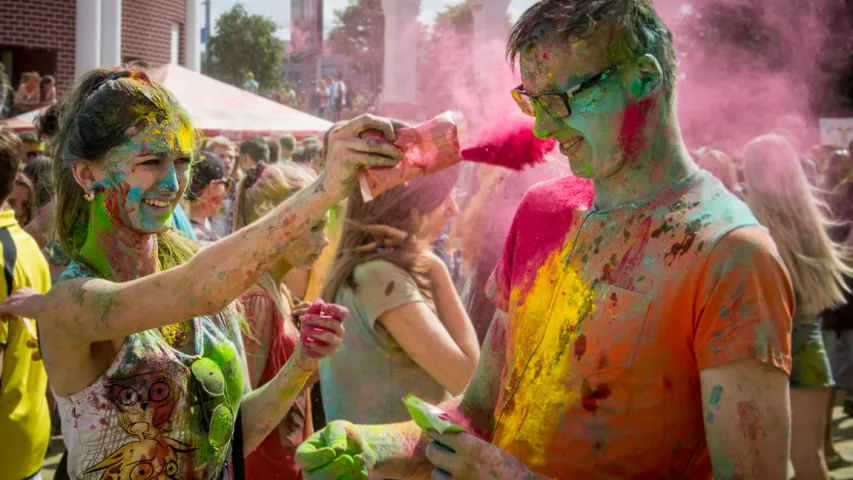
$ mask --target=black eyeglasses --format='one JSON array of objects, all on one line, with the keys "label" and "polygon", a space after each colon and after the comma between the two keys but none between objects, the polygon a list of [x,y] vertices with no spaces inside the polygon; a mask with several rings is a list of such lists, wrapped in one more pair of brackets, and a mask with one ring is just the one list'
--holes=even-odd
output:
[{"label": "black eyeglasses", "polygon": [[526,114],[535,117],[537,108],[543,109],[549,114],[555,117],[562,118],[568,118],[572,113],[570,102],[577,95],[606,79],[620,67],[616,65],[596,75],[564,92],[545,92],[538,94],[533,94],[523,90],[523,85],[520,85],[511,92],[519,107]]}]

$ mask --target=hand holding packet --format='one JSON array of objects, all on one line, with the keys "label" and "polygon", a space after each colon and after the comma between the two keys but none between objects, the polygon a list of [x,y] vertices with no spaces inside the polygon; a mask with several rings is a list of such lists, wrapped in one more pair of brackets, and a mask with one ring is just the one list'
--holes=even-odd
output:
[{"label": "hand holding packet", "polygon": [[425,431],[430,430],[435,430],[442,434],[446,432],[457,433],[462,433],[466,432],[465,428],[446,419],[447,413],[435,406],[428,403],[412,394],[408,394],[403,400],[413,420],[419,427]]},{"label": "hand holding packet", "polygon": [[[460,113],[448,111],[420,125],[395,130],[396,140],[392,143],[405,152],[405,158],[393,167],[374,167],[363,170],[359,176],[360,190],[365,201],[369,201],[384,192],[402,184],[422,174],[430,174],[451,166],[462,161],[459,137],[465,129],[465,119]],[[370,130],[362,133],[362,138],[385,140],[381,132]]]}]

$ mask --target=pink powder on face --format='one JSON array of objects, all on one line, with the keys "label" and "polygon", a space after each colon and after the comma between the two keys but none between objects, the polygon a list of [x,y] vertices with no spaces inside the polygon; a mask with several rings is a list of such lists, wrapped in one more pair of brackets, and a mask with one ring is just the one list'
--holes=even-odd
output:
[{"label": "pink powder on face", "polygon": [[525,168],[542,162],[546,154],[554,148],[556,141],[551,138],[543,140],[536,137],[533,132],[533,124],[529,121],[502,121],[501,123],[484,129],[478,142],[472,147],[462,150],[461,154],[463,159],[474,162],[499,166],[519,171]]}]

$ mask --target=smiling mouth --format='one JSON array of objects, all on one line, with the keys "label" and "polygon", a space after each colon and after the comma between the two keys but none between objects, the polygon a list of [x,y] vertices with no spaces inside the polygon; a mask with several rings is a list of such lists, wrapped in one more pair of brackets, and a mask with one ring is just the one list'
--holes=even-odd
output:
[{"label": "smiling mouth", "polygon": [[145,204],[157,208],[165,208],[171,206],[171,201],[152,199],[144,199],[143,202]]},{"label": "smiling mouth", "polygon": [[568,143],[561,143],[560,151],[565,155],[573,153],[579,148],[583,141],[583,137],[577,137]]}]

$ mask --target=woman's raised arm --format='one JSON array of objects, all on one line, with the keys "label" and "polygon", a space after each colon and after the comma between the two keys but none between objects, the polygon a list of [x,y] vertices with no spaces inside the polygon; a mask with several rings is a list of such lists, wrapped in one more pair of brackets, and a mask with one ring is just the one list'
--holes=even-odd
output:
[{"label": "woman's raised arm", "polygon": [[390,140],[395,139],[391,120],[366,115],[335,127],[330,134],[326,169],[313,184],[292,197],[256,222],[205,248],[188,262],[178,267],[124,283],[116,283],[98,279],[80,279],[60,283],[47,295],[38,319],[45,324],[61,328],[76,344],[124,338],[131,334],[220,311],[254,283],[257,279],[300,233],[321,219],[325,212],[350,193],[357,183],[358,172],[365,166],[392,166],[401,160],[403,154],[388,142],[361,139],[359,135],[366,130],[380,130]]}]

